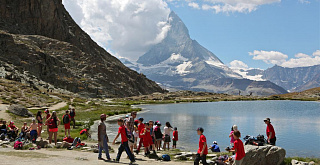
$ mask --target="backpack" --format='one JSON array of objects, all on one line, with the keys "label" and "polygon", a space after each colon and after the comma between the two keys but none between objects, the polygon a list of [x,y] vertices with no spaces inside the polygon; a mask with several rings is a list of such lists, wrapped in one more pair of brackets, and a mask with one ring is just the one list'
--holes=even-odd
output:
[{"label": "backpack", "polygon": [[67,137],[62,140],[65,141],[69,143],[73,143],[74,139],[70,137]]},{"label": "backpack", "polygon": [[64,124],[68,124],[70,120],[69,117],[69,115],[64,115],[63,118],[63,122]]},{"label": "backpack", "polygon": [[14,144],[14,149],[19,150],[17,149],[22,149],[23,145],[23,143],[19,141],[16,141]]},{"label": "backpack", "polygon": [[80,137],[76,137],[73,141],[72,147],[73,146],[77,146],[78,142],[80,145],[81,141]]},{"label": "backpack", "polygon": [[164,161],[170,161],[171,160],[169,155],[167,154],[166,154],[162,155],[163,162]]},{"label": "backpack", "polygon": [[128,128],[125,128],[126,134],[127,139],[131,139],[132,135],[131,137],[131,133],[126,129]]},{"label": "backpack", "polygon": [[53,129],[57,126],[56,125],[54,121],[54,119],[51,119],[48,123],[49,129]]},{"label": "backpack", "polygon": [[74,117],[75,116],[75,112],[73,111],[71,111],[70,114],[71,117]]}]

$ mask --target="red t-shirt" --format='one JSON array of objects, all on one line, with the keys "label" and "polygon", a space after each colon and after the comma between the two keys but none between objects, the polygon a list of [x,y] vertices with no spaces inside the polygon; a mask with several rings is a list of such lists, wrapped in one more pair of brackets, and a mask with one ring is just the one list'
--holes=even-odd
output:
[{"label": "red t-shirt", "polygon": [[232,148],[237,150],[235,158],[236,160],[240,160],[245,156],[245,152],[243,143],[240,139],[236,139],[234,142],[234,148]]},{"label": "red t-shirt", "polygon": [[[201,153],[202,152],[204,143],[207,142],[206,139],[207,138],[203,135],[200,135],[199,143],[199,147],[198,152],[200,155]],[[206,147],[203,154],[206,155],[208,154],[208,147]]]},{"label": "red t-shirt", "polygon": [[51,115],[49,114],[47,114],[46,119],[50,118]]},{"label": "red t-shirt", "polygon": [[17,127],[14,125],[10,125],[9,123],[8,127],[12,129],[15,129]]},{"label": "red t-shirt", "polygon": [[269,138],[270,132],[272,132],[272,136],[271,139],[275,138],[275,132],[273,126],[270,124],[267,125],[266,133],[268,138]]},{"label": "red t-shirt", "polygon": [[[152,140],[151,134],[150,133],[150,129],[146,128],[143,128],[141,132],[141,133],[145,133],[145,136],[144,134],[143,139],[147,141],[148,140]],[[149,132],[148,133],[148,131],[149,131]]]},{"label": "red t-shirt", "polygon": [[173,140],[178,141],[178,131],[173,131]]},{"label": "red t-shirt", "polygon": [[118,133],[122,134],[121,135],[121,140],[122,144],[123,142],[127,142],[128,140],[126,134],[126,130],[124,129],[126,129],[124,125],[123,125],[119,127]]},{"label": "red t-shirt", "polygon": [[144,137],[140,135],[142,132],[142,131],[145,127],[145,126],[142,122],[140,125],[139,123],[138,129],[139,133],[139,138],[143,138]]}]

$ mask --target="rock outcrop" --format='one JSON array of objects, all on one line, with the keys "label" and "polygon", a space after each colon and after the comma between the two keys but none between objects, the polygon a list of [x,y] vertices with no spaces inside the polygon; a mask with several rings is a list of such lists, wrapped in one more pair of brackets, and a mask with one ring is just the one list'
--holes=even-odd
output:
[{"label": "rock outcrop", "polygon": [[56,88],[65,89],[72,92],[94,97],[102,95],[108,97],[121,97],[145,94],[150,94],[156,92],[164,92],[164,90],[155,83],[144,76],[126,67],[118,60],[94,42],[74,21],[64,7],[61,0],[26,0],[22,1],[2,0],[0,6],[0,63],[4,70],[6,78],[28,83],[34,86],[48,86],[52,85]]},{"label": "rock outcrop", "polygon": [[32,115],[33,114],[29,112],[28,109],[21,105],[17,104],[16,105],[12,105],[9,107],[8,108],[9,112],[19,116],[28,117],[34,116]]},{"label": "rock outcrop", "polygon": [[242,164],[245,165],[253,165],[251,164],[258,165],[280,165],[283,161],[285,157],[286,153],[286,152],[284,149],[277,146],[270,146],[272,145],[265,146],[261,146],[245,145],[245,149],[246,155],[244,159]]}]

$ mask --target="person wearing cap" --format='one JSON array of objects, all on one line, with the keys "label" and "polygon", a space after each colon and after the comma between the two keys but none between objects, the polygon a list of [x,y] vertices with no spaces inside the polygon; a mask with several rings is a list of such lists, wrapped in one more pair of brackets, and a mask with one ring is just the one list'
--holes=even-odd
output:
[{"label": "person wearing cap", "polygon": [[8,134],[9,138],[11,138],[15,139],[16,138],[18,134],[19,128],[15,126],[13,121],[11,121],[8,126],[9,132],[8,130]]},{"label": "person wearing cap", "polygon": [[220,149],[216,141],[213,141],[213,145],[208,148],[213,152],[220,152]]},{"label": "person wearing cap", "polygon": [[197,130],[197,134],[200,135],[199,142],[199,148],[194,161],[194,165],[199,165],[199,161],[202,160],[202,164],[207,165],[206,159],[206,155],[208,154],[207,142],[206,137],[203,135],[204,129],[200,127]]},{"label": "person wearing cap", "polygon": [[106,126],[104,122],[106,120],[107,116],[106,114],[102,114],[100,115],[100,119],[101,121],[99,122],[98,131],[98,139],[99,149],[98,160],[105,160],[102,157],[102,150],[104,150],[107,158],[110,162],[111,159],[109,153],[108,144],[107,144],[109,141],[106,131]]},{"label": "person wearing cap", "polygon": [[38,133],[37,128],[38,128],[38,124],[36,123],[36,119],[34,118],[33,117],[32,122],[30,125],[30,139],[34,144],[36,141]]},{"label": "person wearing cap", "polygon": [[276,138],[274,128],[272,124],[271,123],[270,118],[266,118],[264,121],[266,125],[267,124],[266,132],[267,136],[267,140],[270,145],[276,145]]},{"label": "person wearing cap", "polygon": [[135,151],[137,155],[140,151],[141,146],[142,148],[143,140],[143,136],[141,135],[142,131],[145,127],[145,125],[143,123],[144,119],[142,118],[137,119],[139,120],[139,124],[138,128],[139,138],[140,138],[139,145],[136,151]]}]

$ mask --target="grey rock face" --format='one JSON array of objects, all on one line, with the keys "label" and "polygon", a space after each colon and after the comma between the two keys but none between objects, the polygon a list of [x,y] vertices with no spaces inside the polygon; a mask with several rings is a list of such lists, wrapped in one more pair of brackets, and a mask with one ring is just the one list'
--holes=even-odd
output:
[{"label": "grey rock face", "polygon": [[[33,85],[35,79],[52,85],[57,88],[65,89],[71,92],[93,97],[101,96],[114,97],[121,97],[145,94],[150,94],[156,92],[166,92],[154,82],[148,79],[143,75],[136,72],[124,66],[121,62],[95,43],[74,21],[64,7],[61,0],[43,0],[39,1],[29,0],[21,1],[3,0],[0,4],[0,57],[1,65],[13,65],[12,69],[5,67],[9,70],[1,71],[1,76],[10,77],[17,81],[26,82]],[[31,79],[27,79],[23,76],[19,76],[26,74],[33,76],[35,77]]]},{"label": "grey rock face", "polygon": [[29,117],[33,116],[32,113],[29,112],[28,109],[21,105],[12,105],[8,108],[9,112],[10,112],[16,115],[25,117]]},{"label": "grey rock face", "polygon": [[286,152],[284,149],[277,146],[270,146],[272,145],[265,146],[261,146],[245,145],[245,149],[246,155],[243,159],[243,165],[253,165],[251,164],[260,165],[280,165],[283,161],[285,157],[286,153]]}]

